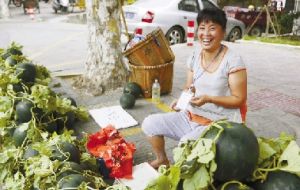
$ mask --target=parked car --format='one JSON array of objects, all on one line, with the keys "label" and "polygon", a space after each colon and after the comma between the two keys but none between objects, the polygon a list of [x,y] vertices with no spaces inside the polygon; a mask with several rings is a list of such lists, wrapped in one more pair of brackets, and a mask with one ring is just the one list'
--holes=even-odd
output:
[{"label": "parked car", "polygon": [[[129,35],[130,34],[133,34],[136,28],[142,28],[144,35],[148,34],[156,28],[159,27],[162,29],[166,37],[169,41],[171,45],[185,42],[187,34],[187,24],[189,20],[193,20],[196,24],[197,13],[204,8],[216,8],[217,6],[215,3],[209,0],[139,0],[134,3],[130,5],[123,6],[124,13]],[[228,18],[225,40],[232,41],[242,38],[245,28],[244,23],[240,21],[233,18]],[[123,32],[125,32],[125,27],[123,27]]]},{"label": "parked car", "polygon": [[247,33],[251,36],[261,36],[264,31],[266,30],[267,22],[267,16],[266,11],[258,10],[252,10],[247,8],[243,8],[232,6],[224,6],[223,9],[228,17],[231,17],[241,21],[244,23],[246,28],[252,26],[250,31]]}]

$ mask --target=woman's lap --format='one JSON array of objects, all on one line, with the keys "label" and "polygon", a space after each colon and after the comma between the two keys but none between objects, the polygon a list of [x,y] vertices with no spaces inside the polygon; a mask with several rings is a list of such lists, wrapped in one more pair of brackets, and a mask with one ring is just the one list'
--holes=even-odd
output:
[{"label": "woman's lap", "polygon": [[203,127],[193,122],[189,121],[189,119],[186,113],[184,112],[169,112],[171,113],[166,113],[154,114],[149,116],[145,118],[142,125],[142,129],[147,136],[154,136],[159,135],[168,137],[173,139],[182,141],[183,140],[192,139],[196,139],[199,137],[203,130],[202,129]]}]

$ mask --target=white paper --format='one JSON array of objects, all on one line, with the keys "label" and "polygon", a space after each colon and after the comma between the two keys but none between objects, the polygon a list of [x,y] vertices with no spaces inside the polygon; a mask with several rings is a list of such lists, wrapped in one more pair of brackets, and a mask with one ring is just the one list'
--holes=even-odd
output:
[{"label": "white paper", "polygon": [[93,117],[97,124],[98,124],[103,128],[110,124],[114,126],[117,129],[125,128],[137,125],[138,123],[133,117],[120,106],[118,105],[119,106],[104,107],[99,109],[95,109],[89,110],[90,115]]},{"label": "white paper", "polygon": [[185,110],[189,104],[190,101],[193,96],[193,94],[185,91],[184,90],[181,94],[181,96],[179,98],[175,107],[176,109]]},{"label": "white paper", "polygon": [[146,162],[144,163],[142,163],[133,167],[133,175],[132,173],[133,179],[118,179],[119,182],[129,187],[133,190],[144,190],[150,181],[154,180],[155,179],[159,176],[159,173],[152,167]]}]

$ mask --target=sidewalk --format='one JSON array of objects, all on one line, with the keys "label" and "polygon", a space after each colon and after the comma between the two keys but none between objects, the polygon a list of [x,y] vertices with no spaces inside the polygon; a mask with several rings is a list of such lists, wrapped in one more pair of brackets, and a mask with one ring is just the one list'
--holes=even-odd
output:
[{"label": "sidewalk", "polygon": [[[250,43],[242,41],[238,41],[235,43],[224,42],[227,46],[240,53],[247,66],[248,78],[248,106],[247,125],[254,131],[257,136],[272,137],[277,137],[282,131],[296,136],[298,144],[300,144],[300,87],[299,83],[300,79],[300,49],[288,46],[275,46],[270,44]],[[75,99],[79,105],[85,106],[89,109],[115,105],[119,105],[119,99],[122,93],[122,88],[112,92],[108,92],[101,96],[95,97],[88,96],[84,93],[74,89],[71,85],[73,77],[69,74],[76,74],[84,72],[84,61],[87,54],[86,52],[87,45],[86,41],[87,30],[85,25],[81,24],[74,24],[65,22],[67,15],[58,15],[54,17],[51,9],[48,4],[40,2],[41,10],[40,20],[36,20],[32,21],[27,15],[18,14],[9,21],[0,21],[0,45],[3,45],[3,40],[7,40],[7,43],[13,40],[24,46],[23,50],[26,55],[33,59],[35,63],[44,65],[55,75],[61,75],[61,77],[54,77],[53,83],[61,83],[61,87],[55,89],[55,91],[67,94]],[[135,143],[137,148],[134,159],[135,164],[147,161],[153,159],[153,155],[150,147],[144,135],[140,129],[140,125],[146,116],[153,113],[164,112],[163,108],[170,104],[172,100],[178,97],[185,82],[186,70],[185,62],[188,56],[192,51],[194,47],[190,47],[185,44],[180,44],[171,47],[175,55],[173,86],[172,92],[168,95],[162,96],[162,103],[158,107],[147,100],[142,98],[138,99],[134,108],[127,111],[139,122],[138,126],[122,130],[121,131],[127,140]],[[78,123],[76,127],[76,133],[86,132],[92,133],[100,129],[92,119],[86,123]],[[172,154],[172,150],[178,143],[167,138],[167,153],[171,159]]]}]

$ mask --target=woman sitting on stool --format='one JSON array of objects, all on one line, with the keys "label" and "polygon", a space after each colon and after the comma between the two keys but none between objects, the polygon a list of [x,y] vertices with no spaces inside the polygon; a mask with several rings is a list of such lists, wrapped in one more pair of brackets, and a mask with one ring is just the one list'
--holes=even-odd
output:
[{"label": "woman sitting on stool", "polygon": [[217,9],[204,9],[199,13],[197,18],[198,28],[198,37],[201,48],[196,48],[188,60],[187,65],[188,69],[185,90],[192,89],[194,95],[190,101],[186,110],[177,110],[175,101],[171,106],[177,112],[154,114],[145,118],[142,125],[142,131],[146,134],[155,154],[156,159],[150,163],[152,167],[157,168],[161,165],[169,165],[169,161],[166,154],[164,137],[168,137],[183,142],[190,139],[195,141],[201,134],[207,125],[214,121],[222,119],[226,119],[237,122],[242,122],[242,117],[240,110],[245,104],[247,96],[247,79],[246,68],[240,56],[236,54],[233,50],[221,43],[225,34],[227,20],[224,11]]}]

